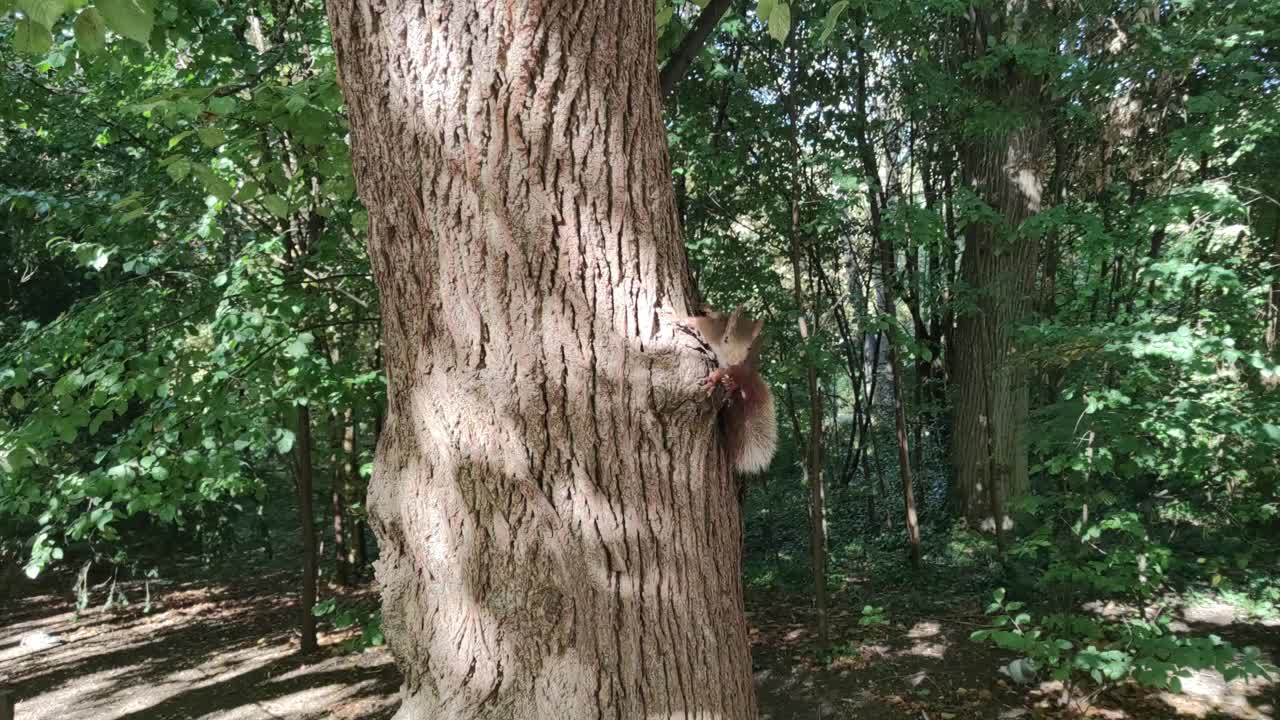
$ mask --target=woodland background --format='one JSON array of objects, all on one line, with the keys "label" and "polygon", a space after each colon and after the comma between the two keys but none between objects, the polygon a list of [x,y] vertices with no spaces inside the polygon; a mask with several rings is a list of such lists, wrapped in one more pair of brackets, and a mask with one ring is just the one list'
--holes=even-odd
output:
[{"label": "woodland background", "polygon": [[[779,456],[745,492],[745,575],[762,707],[774,717],[998,717],[1000,712],[1276,717],[1275,660],[1280,599],[1280,1],[1046,2],[997,27],[974,28],[966,1],[658,2],[655,7],[673,178],[689,259],[708,304],[766,318],[765,373],[778,399]],[[288,693],[331,684],[395,689],[394,670],[361,670],[383,641],[370,585],[376,544],[365,522],[364,495],[385,403],[379,346],[379,304],[364,248],[368,218],[355,195],[342,99],[322,5],[316,1],[0,0],[0,612],[14,642],[0,646],[0,676],[35,713],[74,678],[127,665],[162,674],[158,657],[218,652],[181,628],[219,615],[245,657],[296,650],[322,650],[334,677],[299,679]],[[975,192],[974,138],[1010,138],[1043,160],[1040,208],[997,208]],[[21,634],[39,630],[88,647],[141,631],[131,655],[38,663],[14,648]],[[128,717],[188,716],[223,700],[206,691]],[[267,697],[265,673],[246,697]]]}]

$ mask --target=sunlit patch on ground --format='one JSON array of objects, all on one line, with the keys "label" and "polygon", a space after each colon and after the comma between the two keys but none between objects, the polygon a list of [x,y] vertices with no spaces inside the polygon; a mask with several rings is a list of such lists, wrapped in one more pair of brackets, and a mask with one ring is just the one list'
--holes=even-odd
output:
[{"label": "sunlit patch on ground", "polygon": [[340,638],[328,637],[315,658],[299,659],[291,629],[297,612],[288,596],[277,591],[186,587],[162,593],[160,607],[146,615],[136,605],[115,613],[91,607],[77,617],[67,600],[54,596],[34,597],[5,610],[6,622],[0,625],[0,682],[17,690],[17,718],[92,718],[96,720],[158,720],[196,717],[217,720],[263,720],[283,718],[386,718],[395,709],[398,676],[388,652],[379,648],[354,656],[331,652]]},{"label": "sunlit patch on ground", "polygon": [[1217,626],[1226,626],[1238,621],[1237,610],[1234,606],[1224,602],[1204,602],[1186,607],[1182,612],[1184,620],[1189,623]]},{"label": "sunlit patch on ground", "polygon": [[941,660],[945,657],[950,643],[943,641],[937,641],[942,633],[941,625],[934,621],[922,621],[914,624],[906,634],[906,637],[912,641],[910,645],[896,654],[901,655],[907,655]]},{"label": "sunlit patch on ground", "polygon": [[1274,679],[1255,678],[1227,683],[1222,675],[1215,670],[1194,671],[1191,676],[1182,680],[1182,694],[1161,693],[1159,697],[1171,708],[1181,715],[1200,718],[1217,717],[1237,718],[1241,720],[1273,720],[1276,716],[1276,700],[1277,690]]}]

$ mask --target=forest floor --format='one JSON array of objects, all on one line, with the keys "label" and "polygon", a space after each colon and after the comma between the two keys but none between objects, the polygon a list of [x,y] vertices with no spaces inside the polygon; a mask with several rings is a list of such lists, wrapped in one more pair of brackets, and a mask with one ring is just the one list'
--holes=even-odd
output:
[{"label": "forest floor", "polygon": [[[92,607],[77,614],[68,582],[47,581],[0,604],[0,685],[16,689],[18,720],[164,720],[175,718],[230,720],[337,718],[387,719],[396,711],[399,674],[384,647],[353,654],[338,651],[349,633],[323,633],[323,652],[312,658],[298,658],[292,576],[282,572],[266,572],[227,584],[151,582],[151,611],[144,612],[144,585],[132,582],[124,588],[132,604],[107,611]],[[860,607],[835,608],[832,615],[834,649],[825,663],[814,657],[809,610],[783,600],[754,596],[748,604],[761,718],[847,718],[851,720],[945,720],[1065,717],[1053,702],[1062,690],[1053,686],[1017,686],[997,671],[1008,659],[988,646],[969,642],[968,635],[985,622],[977,601],[949,598],[939,589],[929,604],[946,612],[896,613],[894,597],[863,598],[887,608],[888,624],[863,627]],[[1149,719],[1186,717],[1273,720],[1280,718],[1279,687],[1261,681],[1226,683],[1217,673],[1203,672],[1183,683],[1184,693],[1179,696],[1120,688],[1095,698],[1089,713],[1093,717]],[[1207,605],[1187,610],[1184,619],[1196,632],[1213,632],[1237,644],[1260,644],[1273,663],[1280,655],[1280,626],[1238,623],[1233,607]],[[24,647],[23,639],[41,633],[53,636],[60,644],[41,650]],[[366,591],[347,597],[346,601],[373,602]]]}]

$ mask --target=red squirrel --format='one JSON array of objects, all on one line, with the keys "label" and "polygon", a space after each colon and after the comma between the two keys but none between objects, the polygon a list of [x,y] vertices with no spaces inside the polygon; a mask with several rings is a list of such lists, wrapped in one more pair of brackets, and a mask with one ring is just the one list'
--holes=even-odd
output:
[{"label": "red squirrel", "polygon": [[758,474],[769,466],[776,449],[777,433],[774,398],[759,369],[759,337],[764,320],[751,320],[743,316],[740,305],[729,315],[707,309],[704,315],[681,318],[678,324],[698,337],[714,357],[717,366],[703,381],[710,397],[719,386],[725,390],[722,413],[729,453],[734,469],[741,474]]}]

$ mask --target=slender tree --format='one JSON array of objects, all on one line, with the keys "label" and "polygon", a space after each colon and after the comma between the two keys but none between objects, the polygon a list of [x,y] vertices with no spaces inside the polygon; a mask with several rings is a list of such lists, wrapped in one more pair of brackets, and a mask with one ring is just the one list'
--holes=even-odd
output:
[{"label": "slender tree", "polygon": [[301,636],[300,652],[304,654],[315,652],[318,648],[315,617],[312,611],[316,601],[317,581],[317,546],[313,503],[314,487],[312,427],[309,407],[300,404],[296,412],[296,435],[294,465],[294,477],[302,544],[302,576],[299,611],[299,624]]},{"label": "slender tree", "polygon": [[331,520],[334,543],[334,578],[339,585],[350,586],[353,581],[351,526],[348,520],[347,505],[350,489],[350,480],[349,476],[353,429],[351,407],[342,411],[332,413],[330,417],[330,470],[331,474],[330,501]]},{"label": "slender tree", "polygon": [[[804,441],[805,452],[804,471],[809,493],[810,553],[814,585],[814,597],[818,646],[825,650],[829,643],[829,624],[826,587],[827,575],[826,502],[824,467],[824,436],[822,391],[816,361],[811,352],[805,351],[805,385],[809,407],[809,426]],[[803,173],[799,140],[799,120],[793,94],[797,83],[796,53],[793,48],[789,53],[788,89],[785,98],[791,149],[793,154],[792,180],[790,202],[789,246],[792,274],[793,299],[799,315],[799,334],[803,342],[811,342],[811,332],[816,332],[817,306],[811,295],[816,297],[816,292],[806,293],[801,248],[802,221],[801,216],[801,177]],[[807,317],[811,308],[814,327],[810,327]]]},{"label": "slender tree", "polygon": [[1273,211],[1274,219],[1272,223],[1271,240],[1271,273],[1272,279],[1268,293],[1266,310],[1267,324],[1265,335],[1265,342],[1268,353],[1273,360],[1280,364],[1280,211]]},{"label": "slender tree", "polygon": [[[869,209],[872,250],[878,256],[882,286],[877,294],[881,312],[891,323],[896,322],[898,294],[897,290],[896,249],[885,230],[885,215],[889,199],[898,196],[897,168],[890,163],[887,173],[890,180],[882,185],[875,149],[868,134],[867,60],[865,51],[859,41],[856,53],[858,64],[855,100],[858,114],[862,120],[857,126],[855,139],[862,168],[866,178],[866,197]],[[920,535],[916,506],[908,437],[904,386],[905,374],[899,351],[900,342],[891,327],[887,332],[889,362],[893,383],[895,435],[900,480],[904,499],[905,526],[912,563],[918,566],[921,560]],[[860,23],[866,23],[865,13],[860,10],[857,17]]]}]

